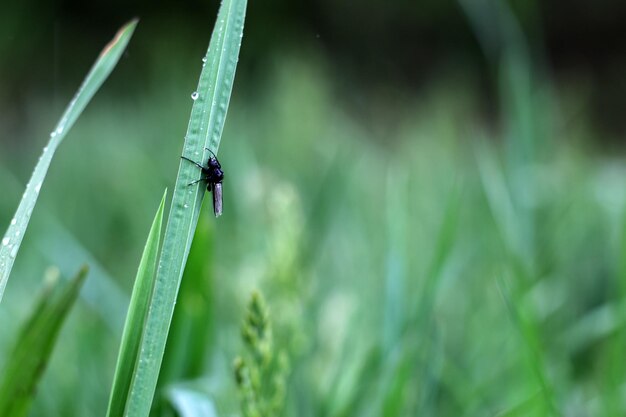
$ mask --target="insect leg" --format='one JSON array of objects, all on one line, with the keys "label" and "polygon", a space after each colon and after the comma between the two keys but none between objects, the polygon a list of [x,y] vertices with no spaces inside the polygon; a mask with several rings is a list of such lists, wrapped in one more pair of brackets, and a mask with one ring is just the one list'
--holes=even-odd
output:
[{"label": "insect leg", "polygon": [[201,169],[205,169],[202,165],[184,156],[181,156],[181,158],[190,162],[191,162]]},{"label": "insect leg", "polygon": [[201,178],[188,184],[188,186],[190,186],[200,182],[204,180],[206,180],[206,178],[202,177],[204,178]]}]

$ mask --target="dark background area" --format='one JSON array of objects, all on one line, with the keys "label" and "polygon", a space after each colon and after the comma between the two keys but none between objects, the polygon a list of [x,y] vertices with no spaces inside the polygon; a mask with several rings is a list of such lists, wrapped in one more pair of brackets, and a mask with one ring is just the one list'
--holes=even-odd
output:
[{"label": "dark background area", "polygon": [[[247,85],[245,91],[253,94],[277,56],[286,51],[301,50],[323,54],[337,92],[337,98],[365,120],[369,120],[368,98],[381,96],[409,97],[419,93],[421,88],[442,71],[450,70],[468,77],[481,88],[486,115],[494,111],[494,63],[487,59],[461,6],[455,1],[405,1],[387,2],[368,0],[356,5],[349,1],[314,1],[296,2],[273,0],[261,2],[250,2],[246,24],[246,41],[238,70],[239,81]],[[93,58],[93,46],[105,43],[120,24],[135,16],[141,17],[141,24],[128,54],[145,55],[156,39],[163,45],[162,60],[168,60],[168,50],[182,41],[192,50],[204,51],[206,41],[194,34],[206,30],[206,16],[216,13],[217,2],[188,1],[183,3],[163,1],[147,2],[5,2],[0,9],[0,73],[3,83],[0,93],[0,103],[5,122],[18,127],[24,120],[19,111],[33,90],[49,94],[72,89]],[[626,3],[608,0],[592,2],[578,0],[565,3],[554,1],[509,1],[510,6],[529,41],[531,55],[556,82],[579,84],[588,95],[593,121],[603,134],[602,140],[619,141],[626,131],[626,119],[622,117],[626,98],[626,30],[623,23],[626,19]],[[147,63],[145,67],[123,67],[125,82],[117,84],[117,91],[123,94],[134,88],[141,92],[141,85],[153,70]],[[496,22],[485,16],[484,31],[495,30]]]}]

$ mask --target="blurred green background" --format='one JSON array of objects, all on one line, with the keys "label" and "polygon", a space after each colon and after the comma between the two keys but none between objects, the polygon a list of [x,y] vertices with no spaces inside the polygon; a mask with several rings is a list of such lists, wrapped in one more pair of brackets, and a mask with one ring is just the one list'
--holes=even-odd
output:
[{"label": "blurred green background", "polygon": [[[231,361],[244,350],[238,331],[251,293],[258,288],[267,300],[276,349],[286,352],[290,362],[284,416],[624,416],[626,380],[626,260],[624,135],[626,131],[626,2],[488,0],[365,2],[270,0],[250,1],[233,95],[219,156],[225,170],[223,216],[215,221],[206,203],[184,278],[162,373],[161,393],[185,383],[207,394],[221,417],[240,414]],[[53,161],[0,307],[0,370],[50,266],[69,278],[85,261],[92,267],[81,297],[64,328],[37,394],[31,416],[104,416],[129,295],[143,246],[163,189],[173,185],[196,84],[217,11],[218,2],[23,2],[0,3],[0,226],[8,226],[30,174],[52,128],[97,55],[119,26],[136,15],[141,21],[125,55],[68,136]],[[161,404],[154,415],[168,415],[170,405]]]}]

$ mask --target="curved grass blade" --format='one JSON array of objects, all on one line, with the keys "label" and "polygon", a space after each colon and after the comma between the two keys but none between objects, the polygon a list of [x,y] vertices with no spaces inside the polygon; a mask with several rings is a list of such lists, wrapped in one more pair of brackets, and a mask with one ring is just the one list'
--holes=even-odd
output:
[{"label": "curved grass blade", "polygon": [[0,302],[14,262],[16,257],[48,169],[55,151],[91,99],[114,68],[130,39],[137,24],[137,20],[133,20],[120,29],[113,40],[105,47],[65,111],[57,125],[50,135],[50,139],[41,156],[35,168],[15,214],[0,244]]},{"label": "curved grass blade", "polygon": [[8,360],[0,385],[0,415],[7,417],[19,417],[26,416],[34,395],[38,381],[42,375],[51,354],[60,329],[71,307],[74,303],[87,274],[88,269],[85,265],[70,282],[61,285],[56,274],[54,281],[45,288],[31,316],[22,328],[16,344]]},{"label": "curved grass blade", "polygon": [[[39,204],[44,204],[39,217],[40,223],[35,246],[48,264],[57,266],[63,276],[70,276],[85,263],[90,266],[90,279],[85,282],[80,294],[81,299],[92,309],[96,312],[114,334],[120,332],[124,325],[126,309],[129,304],[129,298],[119,285],[117,280],[112,276],[74,235],[61,224],[46,207],[44,202]],[[0,167],[0,184],[4,185],[4,191],[17,192],[22,186],[12,174]]]},{"label": "curved grass blade", "polygon": [[154,283],[163,218],[164,205],[167,191],[165,191],[151,227],[141,259],[134,286],[123,332],[120,349],[115,371],[107,413],[107,417],[123,416],[134,369],[136,365],[143,327]]},{"label": "curved grass blade", "polygon": [[[194,164],[181,159],[163,244],[155,286],[142,337],[140,352],[125,415],[135,417],[148,416],[151,407],[181,278],[197,223],[205,190],[203,184],[187,185],[200,177],[200,172]],[[203,148],[209,148],[212,152],[217,153],[232,89],[241,42],[247,0],[224,0],[221,5],[208,50],[200,77],[197,91],[191,95],[194,100],[183,151],[186,157],[199,161],[207,161],[209,153]]]}]

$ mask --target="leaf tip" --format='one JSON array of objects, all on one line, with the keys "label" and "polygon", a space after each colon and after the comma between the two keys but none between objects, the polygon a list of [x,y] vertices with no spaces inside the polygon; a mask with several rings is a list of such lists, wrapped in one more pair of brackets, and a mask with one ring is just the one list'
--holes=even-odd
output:
[{"label": "leaf tip", "polygon": [[138,23],[139,19],[134,17],[133,19],[120,28],[113,38],[105,47],[101,52],[100,57],[104,56],[128,33],[127,38],[131,37]]}]

